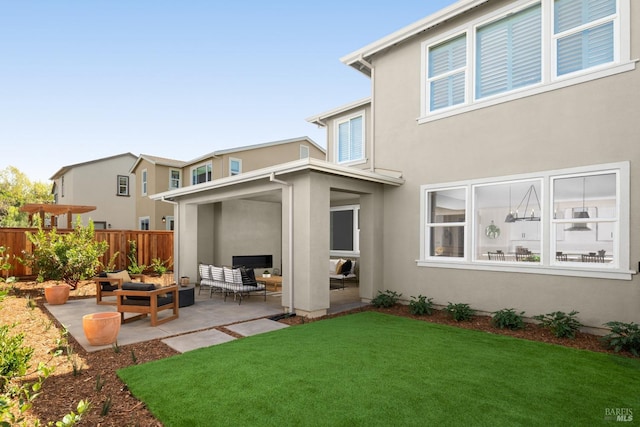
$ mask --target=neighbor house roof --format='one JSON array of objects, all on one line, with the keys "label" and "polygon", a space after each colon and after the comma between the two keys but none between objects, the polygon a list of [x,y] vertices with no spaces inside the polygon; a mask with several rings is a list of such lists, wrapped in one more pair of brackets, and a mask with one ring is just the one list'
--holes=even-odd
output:
[{"label": "neighbor house roof", "polygon": [[302,137],[286,139],[251,145],[230,148],[227,149],[218,150],[198,157],[185,163],[188,164],[193,164],[209,158],[222,156],[228,154],[250,150],[298,142],[305,142],[316,147],[324,153],[326,153],[325,149],[319,145],[317,143],[307,136],[302,136]]},{"label": "neighbor house roof", "polygon": [[92,160],[75,164],[64,166],[55,173],[49,180],[54,180],[60,177],[69,171],[74,168],[104,161],[109,160],[116,158],[125,156],[129,156],[133,158],[137,157],[132,153],[129,152],[107,157]]},{"label": "neighbor house roof", "polygon": [[188,163],[186,162],[174,159],[164,158],[145,154],[141,154],[135,162],[130,168],[129,173],[135,174],[135,170],[142,161],[145,160],[154,165],[173,167],[178,168],[182,168]]},{"label": "neighbor house roof", "polygon": [[393,33],[374,42],[341,58],[342,62],[369,76],[371,75],[369,59],[374,55],[384,50],[401,43],[418,34],[428,30],[445,22],[478,6],[488,2],[490,0],[461,0],[459,1]]},{"label": "neighbor house roof", "polygon": [[365,106],[371,103],[371,97],[367,97],[341,106],[324,112],[307,118],[306,121],[323,127],[326,126],[325,120],[350,110],[353,109]]},{"label": "neighbor house roof", "polygon": [[404,179],[396,177],[350,167],[337,165],[326,161],[312,158],[306,158],[243,173],[238,175],[217,179],[203,183],[180,188],[156,194],[150,195],[149,198],[153,200],[172,200],[176,198],[205,191],[266,179],[281,177],[287,174],[304,171],[315,171],[378,183],[396,186],[400,186],[404,183]]}]

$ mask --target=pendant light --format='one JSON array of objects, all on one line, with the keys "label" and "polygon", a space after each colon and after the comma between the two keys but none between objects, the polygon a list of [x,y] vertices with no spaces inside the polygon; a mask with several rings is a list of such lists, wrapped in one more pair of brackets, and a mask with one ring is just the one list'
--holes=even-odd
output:
[{"label": "pendant light", "polygon": [[[588,211],[585,207],[585,195],[586,181],[586,177],[583,177],[582,202],[582,211],[573,211],[572,217],[575,219],[586,219],[590,218]],[[591,231],[591,230],[586,223],[580,222],[582,223],[573,223],[571,227],[568,228],[564,231]]]}]

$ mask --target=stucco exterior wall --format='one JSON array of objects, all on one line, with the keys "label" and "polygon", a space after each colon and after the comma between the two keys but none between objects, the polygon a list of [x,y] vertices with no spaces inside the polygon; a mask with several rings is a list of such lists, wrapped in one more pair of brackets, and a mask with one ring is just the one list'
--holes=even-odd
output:
[{"label": "stucco exterior wall", "polygon": [[[640,121],[637,116],[640,106],[640,69],[516,100],[422,124],[416,123],[420,113],[421,41],[459,25],[459,21],[423,35],[374,57],[376,168],[401,170],[406,183],[400,187],[386,189],[384,208],[384,287],[400,292],[406,297],[421,294],[434,298],[434,303],[465,302],[477,310],[492,311],[512,307],[532,315],[559,310],[566,311],[577,310],[583,323],[594,326],[613,320],[640,322],[640,281],[637,275],[630,281],[419,267],[416,262],[420,255],[420,185],[432,184],[624,161],[631,162],[630,243],[630,266],[635,269],[640,259],[640,200],[637,189],[640,178]],[[632,57],[637,59],[640,47],[636,36],[640,27],[640,7],[632,1]],[[479,7],[464,18],[476,16],[487,10]],[[496,2],[494,8],[507,2]]]},{"label": "stucco exterior wall", "polygon": [[344,111],[326,119],[327,141],[327,156],[326,160],[337,164],[337,145],[338,141],[337,134],[337,124],[344,119],[361,111],[364,111],[364,161],[355,163],[351,166],[361,169],[370,169],[371,161],[372,148],[371,144],[373,140],[372,135],[372,112],[371,103],[364,106],[358,106]]}]

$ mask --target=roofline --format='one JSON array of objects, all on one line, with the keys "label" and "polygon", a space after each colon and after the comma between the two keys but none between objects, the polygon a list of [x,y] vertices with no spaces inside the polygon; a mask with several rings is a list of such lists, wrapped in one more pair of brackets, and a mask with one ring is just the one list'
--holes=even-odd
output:
[{"label": "roofline", "polygon": [[335,116],[342,113],[352,109],[364,106],[371,103],[372,98],[370,96],[347,104],[346,104],[313,116],[309,117],[305,120],[310,123],[315,124],[319,126],[325,127],[327,125],[323,121],[330,117]]},{"label": "roofline", "polygon": [[169,191],[155,194],[147,196],[152,200],[157,201],[169,200],[197,193],[270,178],[272,176],[279,176],[302,171],[312,171],[328,173],[344,177],[365,180],[371,182],[396,186],[400,186],[404,183],[404,179],[375,173],[368,170],[363,170],[345,166],[341,166],[321,160],[310,158],[306,158],[244,173],[238,175],[216,179],[206,183],[192,185]]},{"label": "roofline", "polygon": [[326,150],[324,148],[307,136],[300,137],[286,139],[255,144],[219,150],[206,154],[185,162],[185,166],[191,165],[209,158],[213,158],[232,153],[244,151],[290,143],[298,141],[300,142],[305,141],[312,145],[326,154]]},{"label": "roofline", "polygon": [[352,67],[366,75],[370,76],[370,71],[367,59],[385,49],[405,41],[419,33],[423,32],[483,4],[490,0],[459,0],[459,1],[428,16],[364,47],[342,57],[340,61]]},{"label": "roofline", "polygon": [[92,160],[64,166],[57,171],[54,175],[49,178],[49,180],[54,180],[65,173],[69,170],[75,167],[82,166],[102,161],[109,160],[115,158],[129,155],[137,159],[137,156],[130,152],[126,152],[120,154]]},{"label": "roofline", "polygon": [[178,166],[174,164],[171,164],[159,161],[156,157],[154,160],[153,156],[142,154],[140,154],[132,166],[130,167],[129,172],[131,174],[135,174],[133,171],[136,169],[143,159],[154,165],[161,164],[159,165],[171,167],[180,168],[184,167],[188,163],[180,160],[170,159],[163,159],[166,160],[173,161],[178,163],[182,163],[182,165]]}]

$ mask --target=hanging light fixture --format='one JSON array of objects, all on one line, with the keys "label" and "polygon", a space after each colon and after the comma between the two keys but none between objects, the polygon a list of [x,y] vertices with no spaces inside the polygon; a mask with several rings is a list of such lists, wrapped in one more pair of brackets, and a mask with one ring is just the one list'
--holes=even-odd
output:
[{"label": "hanging light fixture", "polygon": [[[532,184],[525,193],[514,214],[510,206],[510,213],[505,217],[505,222],[510,223],[518,221],[540,221],[540,217],[541,207],[537,192],[534,185]],[[538,210],[538,214],[536,217],[534,206],[532,203],[531,212],[528,216],[530,202],[533,195],[537,204]],[[518,213],[520,209],[525,202],[526,199],[525,209],[524,212],[525,212],[524,216],[520,217]],[[511,202],[511,187],[510,189],[510,204]]]},{"label": "hanging light fixture", "polygon": [[[582,209],[576,211],[575,207],[571,216],[575,219],[586,219],[590,218],[588,211],[585,206],[585,195],[586,181],[586,177],[583,177],[582,202]],[[564,230],[566,231],[591,231],[591,229],[586,222],[581,222],[579,223],[573,223],[571,227]]]}]

